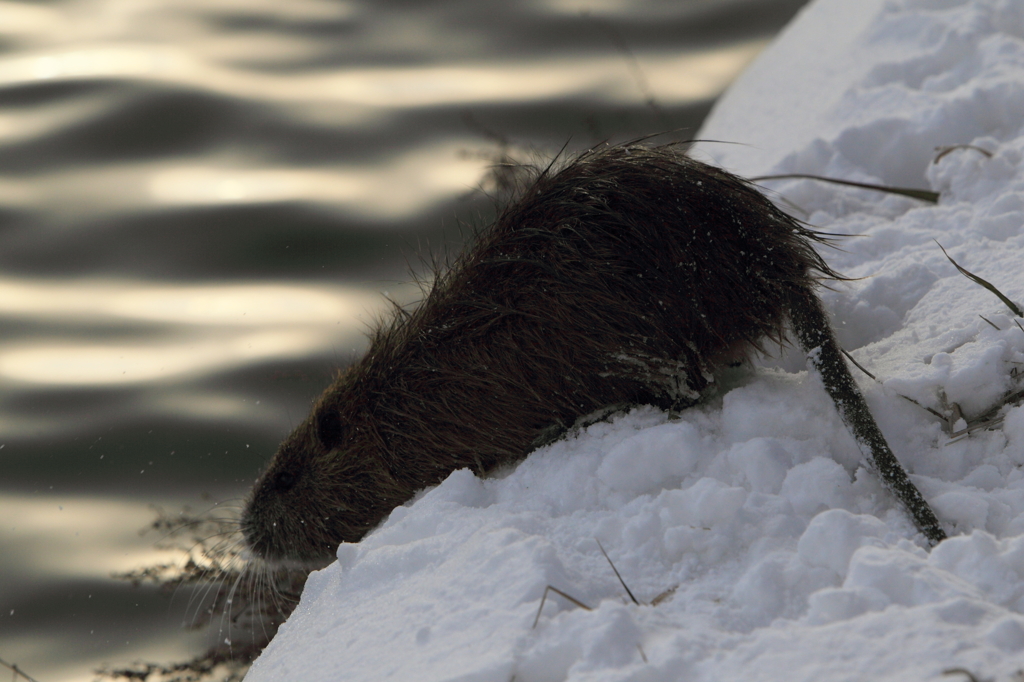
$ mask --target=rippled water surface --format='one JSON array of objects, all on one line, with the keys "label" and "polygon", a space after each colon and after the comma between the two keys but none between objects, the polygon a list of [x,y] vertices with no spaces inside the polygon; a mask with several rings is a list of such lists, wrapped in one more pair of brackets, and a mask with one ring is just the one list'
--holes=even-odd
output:
[{"label": "rippled water surface", "polygon": [[479,190],[490,164],[507,153],[523,158],[666,131],[665,140],[691,137],[716,96],[802,4],[801,0],[562,0],[445,2],[298,0],[0,0],[0,604],[0,656],[43,682],[91,679],[94,667],[143,659],[170,661],[200,653],[204,643],[179,627],[189,618],[187,594],[170,603],[158,594],[112,580],[109,574],[159,561],[152,537],[137,534],[154,517],[150,506],[234,507],[278,441],[305,413],[331,371],[361,351],[365,327],[383,310],[384,294],[412,301],[408,267],[422,271],[421,252],[458,248],[463,227],[486,223],[492,204]]}]

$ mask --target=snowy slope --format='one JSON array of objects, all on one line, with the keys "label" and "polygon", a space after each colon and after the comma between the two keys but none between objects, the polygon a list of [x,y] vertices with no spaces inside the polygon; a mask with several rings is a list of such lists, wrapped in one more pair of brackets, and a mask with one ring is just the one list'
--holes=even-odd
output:
[{"label": "snowy slope", "polygon": [[[820,0],[808,8],[720,102],[700,137],[747,145],[703,144],[696,153],[742,174],[809,173],[939,191],[939,205],[802,180],[764,182],[801,217],[829,232],[852,235],[824,255],[841,272],[859,279],[823,293],[845,347],[885,384],[857,376],[890,443],[953,536],[930,552],[863,462],[819,383],[790,354],[778,364],[726,375],[718,398],[675,419],[644,407],[541,449],[504,478],[480,480],[463,470],[401,509],[360,544],[340,547],[338,562],[311,576],[298,609],[254,666],[246,680],[450,680],[469,681],[661,680],[939,680],[944,669],[959,667],[1002,682],[1024,666],[1024,407],[1003,407],[1004,423],[951,443],[939,419],[900,395],[940,411],[957,403],[969,419],[1000,403],[1024,370],[1024,333],[996,297],[959,275],[932,240],[1016,301],[1024,301],[1024,4],[1018,0]],[[630,603],[596,542],[600,541],[639,600],[646,603],[674,587],[655,607]],[[531,627],[547,584],[593,608],[589,611],[550,594],[536,628]],[[952,151],[935,163],[936,146],[975,144]]]}]

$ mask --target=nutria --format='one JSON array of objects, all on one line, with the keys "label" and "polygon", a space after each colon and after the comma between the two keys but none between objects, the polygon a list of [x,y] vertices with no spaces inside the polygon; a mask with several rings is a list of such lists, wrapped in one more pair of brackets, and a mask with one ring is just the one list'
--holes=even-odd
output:
[{"label": "nutria", "polygon": [[713,380],[713,369],[760,348],[765,339],[784,341],[786,319],[863,451],[928,540],[935,544],[945,537],[937,519],[886,444],[846,366],[814,288],[820,279],[837,277],[812,247],[823,238],[782,212],[743,179],[690,158],[674,146],[625,145],[588,150],[559,169],[544,169],[447,270],[437,274],[424,301],[413,312],[399,312],[373,332],[368,353],[339,375],[314,406],[311,414],[283,443],[249,497],[240,527],[253,554],[267,559],[316,563],[331,557],[340,542],[356,542],[416,492],[467,466],[480,475],[522,459],[551,433],[607,406],[647,404],[676,409],[694,404]]}]

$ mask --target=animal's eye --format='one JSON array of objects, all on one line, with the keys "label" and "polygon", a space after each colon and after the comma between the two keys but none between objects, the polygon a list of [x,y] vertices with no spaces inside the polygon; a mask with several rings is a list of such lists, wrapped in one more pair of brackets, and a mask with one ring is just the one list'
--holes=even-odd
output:
[{"label": "animal's eye", "polygon": [[294,471],[288,470],[284,470],[277,473],[273,480],[274,489],[280,492],[284,492],[292,488],[298,480],[298,476]]},{"label": "animal's eye", "polygon": [[320,411],[316,418],[316,436],[321,446],[326,450],[332,450],[337,446],[340,440],[342,427],[340,416],[334,409],[328,407]]}]

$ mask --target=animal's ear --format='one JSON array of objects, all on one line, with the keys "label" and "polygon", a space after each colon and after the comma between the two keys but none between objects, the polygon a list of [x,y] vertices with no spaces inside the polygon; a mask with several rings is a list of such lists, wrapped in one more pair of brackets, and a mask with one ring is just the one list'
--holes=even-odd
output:
[{"label": "animal's ear", "polygon": [[342,428],[340,415],[337,410],[330,405],[323,405],[315,418],[315,431],[317,439],[324,450],[332,450],[339,444],[341,437],[341,432]]}]

